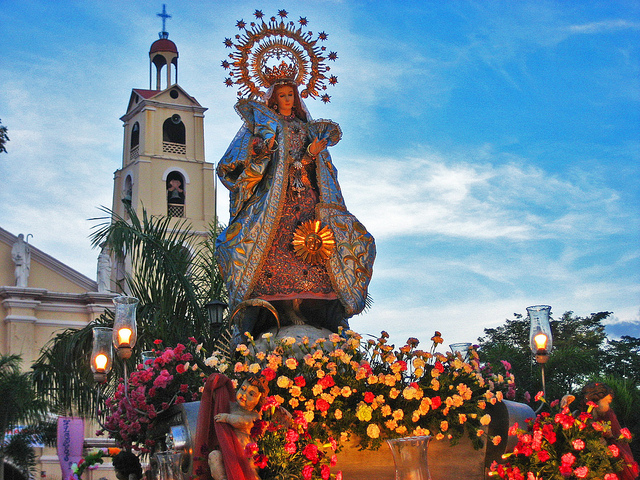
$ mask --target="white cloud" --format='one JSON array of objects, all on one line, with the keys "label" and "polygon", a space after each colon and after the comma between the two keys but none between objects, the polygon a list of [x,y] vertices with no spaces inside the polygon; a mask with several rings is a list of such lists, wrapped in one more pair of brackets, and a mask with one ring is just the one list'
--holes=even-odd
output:
[{"label": "white cloud", "polygon": [[611,19],[613,20],[608,20],[576,25],[571,25],[567,28],[569,32],[579,34],[590,34],[632,29],[636,30],[640,28],[640,23],[630,21],[622,19]]}]

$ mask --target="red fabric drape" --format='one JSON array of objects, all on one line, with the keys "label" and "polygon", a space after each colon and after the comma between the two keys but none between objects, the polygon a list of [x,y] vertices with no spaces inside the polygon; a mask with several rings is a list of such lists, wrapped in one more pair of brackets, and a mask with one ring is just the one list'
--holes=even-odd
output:
[{"label": "red fabric drape", "polygon": [[616,440],[620,437],[621,431],[621,427],[617,418],[617,417],[611,408],[610,410],[598,417],[599,420],[608,421],[611,423],[611,429],[612,437],[608,439],[609,443],[615,444],[619,449],[626,463],[625,467],[621,472],[617,472],[618,478],[621,480],[635,480],[640,472],[638,464],[635,461],[629,444],[625,442],[619,442]]},{"label": "red fabric drape", "polygon": [[229,423],[215,422],[214,418],[217,413],[230,413],[230,403],[235,400],[235,391],[229,378],[221,374],[213,374],[207,378],[199,410],[195,441],[193,470],[195,479],[202,480],[211,480],[210,470],[208,464],[208,456],[211,451],[216,449],[222,452],[226,474],[228,480],[258,480],[256,475],[235,434],[234,429]]}]

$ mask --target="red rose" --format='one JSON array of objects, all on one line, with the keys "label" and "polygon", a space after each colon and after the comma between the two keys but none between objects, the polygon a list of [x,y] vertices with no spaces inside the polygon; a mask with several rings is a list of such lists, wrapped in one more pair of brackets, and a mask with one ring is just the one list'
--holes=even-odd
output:
[{"label": "red rose", "polygon": [[276,378],[276,371],[269,367],[267,367],[262,370],[262,374],[266,379],[267,381],[271,381]]},{"label": "red rose", "polygon": [[304,377],[302,376],[298,376],[294,378],[294,382],[296,386],[301,387],[307,386],[306,385],[306,381]]},{"label": "red rose", "polygon": [[442,403],[442,402],[439,396],[438,396],[431,398],[431,405],[433,409],[436,409],[440,407]]},{"label": "red rose", "polygon": [[375,397],[375,395],[371,392],[365,392],[364,397],[364,401],[367,403],[371,403],[374,401]]}]

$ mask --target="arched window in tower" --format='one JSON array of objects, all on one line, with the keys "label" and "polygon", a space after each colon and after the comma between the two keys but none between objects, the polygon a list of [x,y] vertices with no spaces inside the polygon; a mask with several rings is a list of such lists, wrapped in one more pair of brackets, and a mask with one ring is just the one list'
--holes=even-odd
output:
[{"label": "arched window in tower", "polygon": [[163,153],[186,155],[186,129],[179,114],[177,113],[166,119],[163,125]]},{"label": "arched window in tower", "polygon": [[167,215],[171,217],[185,217],[185,184],[183,175],[177,171],[173,171],[168,174],[166,179],[167,201]]},{"label": "arched window in tower", "polygon": [[132,161],[137,158],[138,158],[139,154],[140,129],[139,122],[135,122],[132,128],[131,132],[130,155],[130,160]]}]

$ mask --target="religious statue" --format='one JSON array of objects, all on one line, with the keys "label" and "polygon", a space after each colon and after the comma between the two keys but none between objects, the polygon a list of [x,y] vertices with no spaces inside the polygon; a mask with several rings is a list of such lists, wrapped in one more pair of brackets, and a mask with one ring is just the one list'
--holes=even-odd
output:
[{"label": "religious statue", "polygon": [[239,85],[239,100],[235,109],[245,122],[217,166],[217,175],[230,191],[230,221],[216,241],[216,257],[229,293],[230,311],[236,311],[244,305],[248,305],[235,329],[235,342],[246,330],[254,335],[272,326],[273,317],[269,312],[277,311],[280,325],[305,323],[335,331],[341,326],[348,326],[347,320],[364,309],[375,256],[375,241],[362,224],[347,210],[328,149],[341,139],[341,130],[335,122],[312,119],[302,99],[319,97],[328,103],[330,96],[319,92],[338,81],[324,61],[338,58],[335,52],[328,53],[318,44],[328,37],[323,31],[313,40],[310,32],[303,32],[308,23],[304,17],[299,20],[300,27],[286,20],[287,12],[283,10],[266,22],[261,11],[254,12],[257,20],[249,25],[241,21],[236,24],[242,31],[235,42],[227,38],[224,45],[237,48],[222,65],[233,72],[226,81],[227,86]]},{"label": "religious statue", "polygon": [[18,238],[12,247],[11,253],[13,261],[15,265],[15,269],[14,271],[16,286],[21,287],[28,287],[28,278],[30,273],[31,251],[30,245],[28,243],[28,236],[26,242],[23,234],[19,234]]},{"label": "religious statue", "polygon": [[[206,381],[199,410],[196,440],[196,458],[194,458],[194,473],[197,478],[206,479],[209,472],[213,480],[258,480],[258,475],[252,461],[245,453],[245,448],[250,442],[250,433],[255,420],[260,419],[260,413],[269,391],[265,377],[256,374],[248,376],[235,393],[231,380],[223,374],[212,374]],[[203,467],[208,463],[208,473]]]},{"label": "religious statue", "polygon": [[110,292],[111,265],[111,261],[109,249],[104,242],[101,246],[101,251],[98,257],[97,266],[97,277],[98,293],[106,293]]}]

